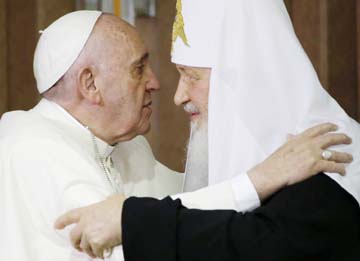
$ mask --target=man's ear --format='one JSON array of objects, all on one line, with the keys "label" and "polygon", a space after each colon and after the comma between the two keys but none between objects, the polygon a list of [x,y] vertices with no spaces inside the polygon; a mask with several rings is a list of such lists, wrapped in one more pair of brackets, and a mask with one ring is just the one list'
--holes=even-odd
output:
[{"label": "man's ear", "polygon": [[90,102],[90,103],[95,104],[99,104],[103,101],[102,100],[100,89],[96,86],[95,81],[95,77],[93,72],[91,68],[85,68],[80,71],[78,75],[79,87],[79,91],[82,97]]}]

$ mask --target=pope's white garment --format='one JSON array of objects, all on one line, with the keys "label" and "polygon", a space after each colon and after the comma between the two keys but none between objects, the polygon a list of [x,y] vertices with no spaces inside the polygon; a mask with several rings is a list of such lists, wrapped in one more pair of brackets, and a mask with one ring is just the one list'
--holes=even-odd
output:
[{"label": "pope's white garment", "polygon": [[[33,261],[42,261],[89,260],[87,256],[78,252],[71,247],[67,233],[61,233],[53,230],[53,224],[57,217],[68,210],[102,200],[111,195],[114,191],[96,160],[90,132],[80,124],[59,106],[43,99],[35,108],[27,112],[18,111],[5,114],[1,120],[0,129],[0,202],[1,209],[0,222],[0,260]],[[165,167],[154,159],[152,152],[144,137],[139,136],[131,141],[119,144],[116,148],[109,146],[103,141],[96,139],[100,154],[104,157],[112,155],[115,167],[112,171],[112,175],[118,176],[122,182],[121,187],[126,195],[162,197],[169,194],[178,193],[181,189],[182,175],[174,172]],[[122,260],[121,250],[114,252],[113,259]]]},{"label": "pope's white garment", "polygon": [[[96,158],[91,133],[62,108],[56,104],[43,99],[36,107],[29,111],[17,111],[4,114],[0,123],[0,204],[1,208],[0,221],[0,260],[33,261],[45,261],[90,260],[86,255],[78,252],[71,247],[68,235],[69,230],[56,232],[52,227],[57,217],[68,210],[100,201],[113,194],[114,190]],[[126,196],[149,196],[159,198],[180,192],[183,184],[183,175],[170,170],[155,160],[149,145],[144,137],[139,136],[131,141],[120,143],[115,148],[96,138],[95,139],[101,155],[105,159],[105,166],[111,170],[111,174],[119,181],[119,186]],[[225,182],[215,186],[206,188],[196,192],[178,195],[186,206],[205,209],[236,208],[230,183]],[[251,208],[254,196],[250,185],[249,194],[244,193],[243,210]],[[110,260],[123,260],[122,249],[117,247]],[[112,167],[110,155],[114,163]],[[251,199],[247,203],[246,198]]]}]

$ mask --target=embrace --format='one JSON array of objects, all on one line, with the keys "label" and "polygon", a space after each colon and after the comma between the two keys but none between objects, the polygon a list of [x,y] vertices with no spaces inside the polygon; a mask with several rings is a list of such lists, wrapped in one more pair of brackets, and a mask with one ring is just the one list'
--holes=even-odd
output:
[{"label": "embrace", "polygon": [[101,258],[114,261],[243,260],[360,260],[360,127],[322,87],[313,67],[296,37],[283,0],[228,0],[224,1],[192,0],[177,0],[173,29],[171,60],[180,75],[174,99],[175,105],[182,106],[189,115],[191,130],[187,152],[185,173],[177,173],[156,160],[144,135],[150,131],[152,97],[161,87],[149,64],[150,54],[134,27],[114,15],[97,11],[78,11],[64,15],[43,31],[37,44],[34,57],[34,71],[38,91],[43,99],[30,111],[14,111],[3,114],[0,123],[0,203],[3,212],[0,218],[0,260],[33,261],[77,261]]}]

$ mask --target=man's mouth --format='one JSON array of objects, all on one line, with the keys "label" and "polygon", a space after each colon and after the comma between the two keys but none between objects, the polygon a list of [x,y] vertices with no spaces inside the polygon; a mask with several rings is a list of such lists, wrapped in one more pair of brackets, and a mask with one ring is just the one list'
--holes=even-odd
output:
[{"label": "man's mouth", "polygon": [[193,117],[194,117],[200,114],[199,112],[194,112],[190,114],[192,118]]},{"label": "man's mouth", "polygon": [[188,103],[184,105],[184,109],[189,115],[191,119],[192,119],[198,116],[200,113],[199,109],[193,104],[192,103]]}]

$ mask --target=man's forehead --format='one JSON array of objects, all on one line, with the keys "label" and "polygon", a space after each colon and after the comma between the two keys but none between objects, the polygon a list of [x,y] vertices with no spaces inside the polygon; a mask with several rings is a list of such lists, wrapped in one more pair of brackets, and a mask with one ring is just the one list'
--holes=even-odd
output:
[{"label": "man's forehead", "polygon": [[149,53],[147,48],[141,38],[136,31],[133,31],[128,37],[127,39],[128,51],[131,55],[132,56],[130,60],[131,64],[142,63],[148,60],[149,56]]},{"label": "man's forehead", "polygon": [[97,25],[97,33],[104,36],[102,39],[111,43],[118,47],[127,52],[133,52],[137,54],[139,52],[143,52],[146,48],[140,36],[134,27],[118,17],[116,17],[113,15],[105,15],[101,16]]},{"label": "man's forehead", "polygon": [[132,62],[132,65],[136,65],[146,63],[149,58],[149,52],[146,50],[142,51],[144,52],[139,52],[139,53],[134,59]]},{"label": "man's forehead", "polygon": [[121,55],[121,56],[127,60],[126,63],[131,65],[146,62],[149,57],[149,53],[146,47],[139,37],[136,32],[132,32],[134,33],[126,34],[122,34],[122,37],[117,39],[117,41],[113,42],[114,45],[116,49]]}]

